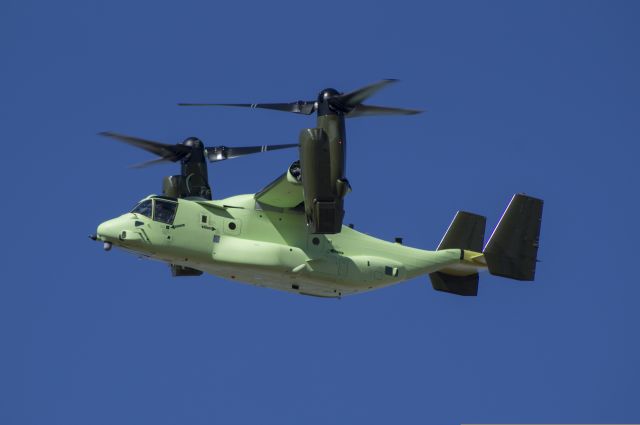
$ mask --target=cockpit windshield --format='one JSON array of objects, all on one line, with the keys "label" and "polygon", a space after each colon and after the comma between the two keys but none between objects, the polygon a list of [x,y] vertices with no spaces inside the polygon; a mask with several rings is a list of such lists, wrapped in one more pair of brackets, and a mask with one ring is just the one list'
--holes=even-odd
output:
[{"label": "cockpit windshield", "polygon": [[150,200],[145,200],[138,204],[131,212],[133,213],[142,215],[151,218],[152,216],[152,201]]},{"label": "cockpit windshield", "polygon": [[175,202],[166,201],[158,199],[154,199],[154,215],[153,220],[168,224],[172,224],[175,217],[176,212],[178,204]]},{"label": "cockpit windshield", "polygon": [[178,203],[154,198],[145,200],[136,205],[131,212],[137,214],[153,219],[153,220],[167,224],[172,224],[176,214]]}]

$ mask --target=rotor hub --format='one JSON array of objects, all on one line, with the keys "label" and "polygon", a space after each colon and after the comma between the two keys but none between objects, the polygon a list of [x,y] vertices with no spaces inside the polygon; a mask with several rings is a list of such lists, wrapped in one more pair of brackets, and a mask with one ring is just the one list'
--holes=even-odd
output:
[{"label": "rotor hub", "polygon": [[199,139],[195,137],[188,137],[183,143],[183,145],[195,148],[199,148],[204,146],[202,141]]},{"label": "rotor hub", "polygon": [[318,98],[318,102],[320,103],[327,100],[332,97],[336,96],[341,94],[335,89],[333,88],[326,88],[319,93]]}]

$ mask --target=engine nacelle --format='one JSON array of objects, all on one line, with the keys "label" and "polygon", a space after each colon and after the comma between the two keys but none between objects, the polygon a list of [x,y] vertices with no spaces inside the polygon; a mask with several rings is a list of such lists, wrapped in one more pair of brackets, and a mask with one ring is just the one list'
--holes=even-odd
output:
[{"label": "engine nacelle", "polygon": [[200,175],[195,174],[191,174],[186,176],[180,175],[176,175],[168,176],[163,178],[162,191],[165,196],[177,198],[196,197],[207,199],[211,199],[211,191],[209,185]]},{"label": "engine nacelle", "polygon": [[331,176],[343,176],[343,162],[332,158],[330,141],[325,131],[320,128],[304,129],[300,135],[300,163],[304,193],[305,211],[308,224],[312,233],[331,234],[340,233],[344,216],[343,199],[349,189],[349,185],[346,179],[342,178],[335,179]]},{"label": "engine nacelle", "polygon": [[181,198],[184,192],[184,183],[182,175],[174,175],[172,176],[167,176],[163,178],[162,191],[163,195],[170,197],[177,198]]},{"label": "engine nacelle", "polygon": [[205,155],[205,149],[203,144],[198,138],[189,138],[183,142],[184,146],[190,147],[190,153],[185,158],[181,159],[181,175],[166,176],[163,180],[163,191],[164,195],[176,198],[196,197],[211,200],[212,196],[211,190],[208,181],[208,173]]}]

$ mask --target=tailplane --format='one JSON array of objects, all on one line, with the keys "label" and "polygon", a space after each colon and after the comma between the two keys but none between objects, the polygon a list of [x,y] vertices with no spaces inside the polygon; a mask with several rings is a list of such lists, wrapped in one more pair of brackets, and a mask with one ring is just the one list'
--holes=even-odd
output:
[{"label": "tailplane", "polygon": [[483,243],[486,219],[482,216],[462,211],[457,213],[436,250],[453,249],[460,249],[460,262],[428,275],[435,290],[466,296],[477,296],[479,277],[477,270],[487,268],[490,274],[527,282],[534,280],[535,274],[543,205],[543,201],[523,194],[515,194],[483,250]]}]

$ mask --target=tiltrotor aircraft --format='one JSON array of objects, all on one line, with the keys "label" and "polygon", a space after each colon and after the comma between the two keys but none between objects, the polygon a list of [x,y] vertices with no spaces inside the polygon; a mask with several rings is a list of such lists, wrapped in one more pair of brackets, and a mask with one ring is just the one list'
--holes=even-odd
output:
[{"label": "tiltrotor aircraft", "polygon": [[[245,104],[180,104],[187,106],[235,106],[271,109],[308,115],[317,112],[317,127],[302,130],[298,144],[248,147],[206,147],[198,138],[188,138],[182,144],[170,145],[113,133],[102,134],[144,149],[161,158],[141,165],[165,161],[181,162],[181,174],[163,178],[163,195],[150,195],[143,199],[129,212],[100,224],[91,239],[103,241],[106,251],[115,246],[140,256],[165,262],[170,265],[173,276],[199,276],[205,272],[228,279],[305,295],[336,298],[389,286],[425,274],[429,276],[434,289],[458,295],[474,296],[478,293],[479,271],[488,270],[491,274],[528,282],[534,279],[543,202],[530,196],[515,194],[484,248],[485,217],[462,211],[457,213],[435,251],[422,250],[403,245],[401,240],[390,242],[374,238],[343,225],[343,198],[351,189],[345,174],[345,118],[374,115],[413,114],[421,111],[366,105],[362,102],[393,80],[384,80],[344,95],[333,89],[322,90],[316,101],[301,101],[289,103]],[[214,201],[208,181],[206,160],[214,162],[249,154],[299,146],[299,158],[280,176],[259,192]]]}]

